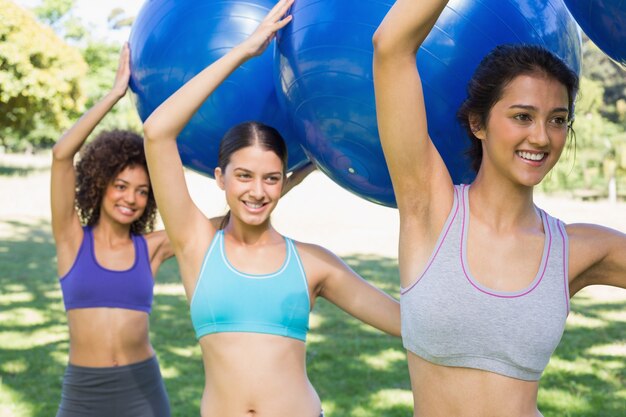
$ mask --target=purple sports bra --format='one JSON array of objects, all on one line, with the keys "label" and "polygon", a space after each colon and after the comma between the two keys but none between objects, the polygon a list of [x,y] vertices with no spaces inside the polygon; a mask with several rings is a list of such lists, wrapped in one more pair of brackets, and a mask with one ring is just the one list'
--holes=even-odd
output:
[{"label": "purple sports bra", "polygon": [[99,265],[95,257],[92,227],[83,227],[84,236],[75,261],[70,270],[60,281],[66,311],[73,309],[106,307],[136,310],[150,313],[153,297],[153,290],[154,282],[150,265],[147,245],[143,236],[139,235],[131,235],[135,250],[135,260],[133,266],[129,269],[121,271],[107,269]]}]

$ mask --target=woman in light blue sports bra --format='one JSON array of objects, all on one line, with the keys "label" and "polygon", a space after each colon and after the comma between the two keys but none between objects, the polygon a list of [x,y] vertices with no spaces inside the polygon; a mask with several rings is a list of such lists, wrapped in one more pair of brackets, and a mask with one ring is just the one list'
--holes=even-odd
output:
[{"label": "woman in light blue sports bra", "polygon": [[285,15],[292,1],[281,0],[250,37],[189,81],[154,111],[144,125],[146,155],[157,202],[180,267],[183,283],[190,305],[191,317],[203,354],[205,385],[201,405],[201,417],[317,417],[323,415],[320,399],[306,376],[306,341],[309,313],[318,295],[324,297],[357,318],[392,335],[400,335],[400,314],[398,302],[362,279],[336,256],[319,246],[291,241],[272,228],[269,217],[284,191],[287,150],[276,129],[252,122],[234,126],[222,139],[215,176],[218,186],[224,190],[230,211],[220,228],[203,215],[190,199],[175,139],[197,110],[226,77],[240,65],[263,52],[275,32],[291,20]]},{"label": "woman in light blue sports bra", "polygon": [[[499,45],[480,62],[468,87],[468,96],[457,115],[472,143],[471,154],[477,175],[471,185],[455,185],[438,151],[429,136],[424,98],[416,60],[417,51],[432,28],[436,43],[448,45],[457,41],[434,24],[442,12],[452,21],[459,18],[445,0],[397,0],[374,35],[374,78],[379,131],[398,206],[401,231],[399,261],[401,281],[402,339],[407,352],[416,416],[495,417],[540,417],[537,403],[539,379],[562,335],[569,310],[569,298],[588,285],[603,284],[626,288],[626,234],[593,225],[565,224],[534,206],[533,190],[556,163],[572,131],[573,105],[579,78],[562,60],[540,46],[518,45]],[[428,83],[432,74],[421,74]]]}]

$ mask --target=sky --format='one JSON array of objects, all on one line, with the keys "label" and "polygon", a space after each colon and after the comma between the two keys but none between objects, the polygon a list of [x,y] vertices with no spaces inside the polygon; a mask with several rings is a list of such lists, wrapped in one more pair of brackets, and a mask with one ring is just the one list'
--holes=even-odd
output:
[{"label": "sky", "polygon": [[[107,17],[110,11],[118,7],[122,8],[130,16],[136,16],[141,8],[145,0],[77,0],[74,13],[84,22],[85,26],[92,29],[97,38],[109,38],[113,37],[116,41],[122,42],[127,39],[130,32],[130,28],[118,31],[110,31],[107,27]],[[26,7],[31,7],[39,4],[41,0],[14,0],[16,4]]]}]

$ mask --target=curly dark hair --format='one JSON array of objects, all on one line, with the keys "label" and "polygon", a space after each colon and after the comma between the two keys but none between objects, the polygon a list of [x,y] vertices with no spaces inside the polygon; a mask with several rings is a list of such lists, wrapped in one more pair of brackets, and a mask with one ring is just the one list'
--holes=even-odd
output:
[{"label": "curly dark hair", "polygon": [[[123,130],[112,130],[102,132],[80,152],[80,157],[76,167],[76,198],[75,202],[79,217],[84,225],[92,226],[99,222],[102,200],[107,187],[121,171],[128,167],[142,167],[148,172],[142,137],[134,132]],[[147,204],[144,212],[140,218],[131,224],[131,234],[143,234],[153,231],[157,211],[155,197],[150,186]]]}]

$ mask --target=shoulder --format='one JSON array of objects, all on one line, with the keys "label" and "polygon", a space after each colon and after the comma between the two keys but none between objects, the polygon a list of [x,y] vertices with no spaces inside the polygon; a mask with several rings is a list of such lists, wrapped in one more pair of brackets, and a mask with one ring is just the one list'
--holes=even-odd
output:
[{"label": "shoulder", "polygon": [[164,243],[168,238],[166,233],[165,230],[158,230],[141,235],[149,245],[156,245]]},{"label": "shoulder", "polygon": [[306,258],[322,260],[327,258],[331,259],[337,257],[332,252],[325,248],[319,245],[292,240],[294,244],[297,249],[300,256]]},{"label": "shoulder", "polygon": [[170,257],[174,255],[173,249],[170,243],[169,238],[165,230],[159,230],[142,235],[146,242],[150,259],[159,258],[162,260],[168,259]]},{"label": "shoulder", "polygon": [[574,294],[579,290],[587,286],[601,284],[626,288],[626,256],[626,234],[611,228],[592,224],[574,224],[566,226],[569,240],[570,293]]},{"label": "shoulder", "polygon": [[585,246],[592,245],[611,236],[616,236],[620,234],[618,231],[607,227],[595,224],[579,223],[574,223],[572,224],[566,224],[565,227],[570,242]]},{"label": "shoulder", "polygon": [[607,237],[611,235],[612,230],[608,228],[594,224],[578,223],[564,225],[569,243],[569,252],[571,258],[580,262],[584,262],[588,259],[592,261],[599,256],[602,250],[603,242]]},{"label": "shoulder", "polygon": [[336,268],[345,269],[345,263],[335,254],[331,251],[321,246],[315,244],[293,241],[296,247],[304,267],[307,272],[312,271],[322,274],[326,274]]}]

